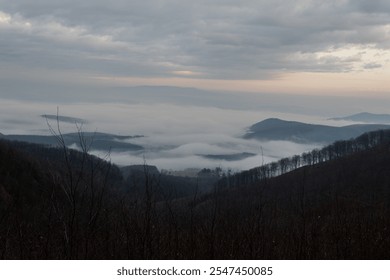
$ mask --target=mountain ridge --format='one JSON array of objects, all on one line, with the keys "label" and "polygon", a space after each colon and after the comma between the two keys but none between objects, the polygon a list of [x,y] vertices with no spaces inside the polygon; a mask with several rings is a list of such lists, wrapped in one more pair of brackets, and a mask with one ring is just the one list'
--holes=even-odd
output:
[{"label": "mountain ridge", "polygon": [[[63,138],[67,146],[71,146],[74,145],[79,146],[80,142],[80,136],[83,137],[87,144],[91,143],[94,150],[108,151],[113,150],[120,150],[139,151],[143,150],[143,147],[139,145],[123,141],[126,140],[143,137],[145,137],[141,135],[127,136],[122,136],[113,134],[94,132],[82,132],[81,134],[77,133],[66,133],[62,135]],[[58,145],[58,140],[56,136],[52,135],[20,135],[12,134],[8,135],[0,134],[0,138],[13,141],[17,141],[54,146]]]},{"label": "mountain ridge", "polygon": [[338,120],[336,121],[342,120],[353,121],[357,122],[372,123],[386,123],[384,124],[390,123],[390,114],[377,114],[366,112],[362,112],[355,114],[351,115],[342,117],[331,118],[328,120]]},{"label": "mountain ridge", "polygon": [[290,141],[298,143],[330,143],[334,141],[351,139],[360,135],[366,132],[371,131],[390,128],[390,125],[378,124],[358,124],[338,127],[325,125],[310,124],[294,121],[288,121],[276,118],[269,118],[254,124],[250,126],[247,132],[243,137],[245,139],[253,139],[267,141],[277,140],[286,141]]}]

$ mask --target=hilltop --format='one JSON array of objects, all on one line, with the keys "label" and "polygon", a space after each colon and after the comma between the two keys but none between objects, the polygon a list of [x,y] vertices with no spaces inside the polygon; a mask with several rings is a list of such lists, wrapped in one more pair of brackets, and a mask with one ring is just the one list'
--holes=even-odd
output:
[{"label": "hilltop", "polygon": [[287,121],[275,118],[270,118],[257,123],[250,126],[247,133],[243,137],[247,139],[253,139],[265,141],[278,140],[290,141],[300,143],[323,143],[328,144],[338,140],[347,140],[358,136],[365,132],[390,128],[390,125],[372,124],[361,124],[338,127],[305,123],[293,121]]},{"label": "hilltop", "polygon": [[[131,139],[143,137],[142,135],[128,136],[123,136],[105,133],[93,132],[83,132],[82,134],[76,133],[66,133],[62,135],[64,141],[67,146],[72,146],[80,148],[80,137],[82,137],[86,144],[95,150],[98,150],[107,152],[112,150],[121,151],[125,150],[128,151],[139,151],[143,150],[143,147],[139,145],[130,143]],[[24,142],[47,145],[48,146],[54,147],[59,145],[58,137],[54,135],[6,135],[0,134],[0,138],[13,141],[17,141]]]}]

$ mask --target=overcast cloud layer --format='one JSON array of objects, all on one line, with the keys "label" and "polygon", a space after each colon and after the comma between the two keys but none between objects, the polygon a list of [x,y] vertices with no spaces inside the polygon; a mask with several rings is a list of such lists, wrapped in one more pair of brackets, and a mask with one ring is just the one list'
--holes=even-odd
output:
[{"label": "overcast cloud layer", "polygon": [[191,77],[213,79],[270,79],[287,72],[345,72],[379,68],[389,63],[390,33],[390,2],[385,0],[328,0],[298,0],[294,1],[268,0],[201,0],[197,1],[169,0],[130,1],[120,0],[105,1],[95,0],[76,1],[72,0],[20,0],[16,1],[0,0],[0,71],[3,78],[42,78],[41,73],[45,73],[47,79],[57,80],[70,79],[81,82],[87,77],[114,76],[139,77]]}]

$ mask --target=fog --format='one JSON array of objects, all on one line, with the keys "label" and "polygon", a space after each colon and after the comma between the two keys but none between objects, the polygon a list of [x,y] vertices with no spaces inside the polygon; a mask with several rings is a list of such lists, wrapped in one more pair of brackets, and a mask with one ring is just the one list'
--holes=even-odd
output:
[{"label": "fog", "polygon": [[[181,170],[187,168],[210,168],[219,167],[240,170],[251,168],[283,157],[301,153],[321,146],[316,144],[306,145],[283,141],[260,142],[256,140],[249,140],[240,138],[250,125],[270,117],[313,123],[336,125],[346,125],[352,122],[338,121],[331,121],[326,118],[309,114],[296,114],[262,110],[248,110],[174,104],[160,103],[151,104],[145,103],[93,103],[89,102],[56,104],[49,102],[40,102],[2,99],[0,105],[0,116],[1,134],[33,134],[46,135],[50,134],[48,125],[56,127],[56,121],[51,119],[47,120],[40,115],[53,115],[57,114],[85,120],[81,127],[84,132],[93,131],[122,135],[144,135],[144,137],[127,140],[131,143],[142,145],[146,150],[139,152],[111,152],[109,156],[105,152],[93,150],[90,152],[103,158],[108,156],[112,162],[121,165],[141,164],[145,162],[161,169]],[[233,161],[209,159],[203,156],[210,155],[228,155],[247,153],[256,155],[241,160]],[[61,133],[76,132],[77,126],[68,122],[60,122]]]},{"label": "fog", "polygon": [[[270,162],[275,161],[283,157],[289,156],[320,147],[320,145],[306,145],[283,141],[272,141],[268,142],[247,143],[248,146],[242,145],[243,150],[233,149],[222,149],[217,145],[211,145],[204,143],[191,143],[182,145],[176,148],[159,151],[146,150],[145,152],[138,154],[112,152],[109,156],[112,161],[119,165],[141,164],[146,163],[150,165],[156,165],[159,169],[178,170],[182,170],[188,168],[210,168],[221,167],[222,169],[243,170],[249,169]],[[212,160],[199,156],[202,154],[231,154],[235,152],[247,152],[256,153],[256,155],[242,160],[233,161],[221,160]],[[104,158],[108,154],[97,151],[91,153]],[[201,147],[206,147],[206,149],[201,149]]]},{"label": "fog", "polygon": [[[339,126],[351,124],[353,122],[329,120],[329,118],[343,116],[364,111],[375,113],[387,113],[388,101],[363,98],[347,99],[343,97],[316,97],[269,94],[259,94],[205,91],[189,88],[153,87],[97,89],[94,95],[83,92],[78,99],[76,92],[58,99],[58,93],[54,99],[48,98],[48,93],[38,94],[36,100],[26,99],[20,94],[13,98],[2,95],[0,102],[0,134],[31,134],[50,135],[49,126],[57,127],[56,121],[52,118],[47,120],[41,115],[59,115],[83,120],[83,124],[77,124],[86,132],[102,132],[126,136],[141,135],[145,136],[128,141],[146,148],[141,152],[122,152],[112,151],[109,157],[115,163],[121,165],[141,164],[145,162],[161,169],[181,170],[187,168],[209,168],[220,167],[241,170],[320,147],[320,145],[308,145],[277,141],[263,142],[241,138],[250,125],[268,118],[278,118],[309,123]],[[206,158],[207,155],[232,155],[246,153],[255,155],[241,160],[231,161]],[[60,121],[61,133],[76,132],[78,126],[67,121]],[[103,158],[107,156],[104,152],[93,150],[90,152]]]}]

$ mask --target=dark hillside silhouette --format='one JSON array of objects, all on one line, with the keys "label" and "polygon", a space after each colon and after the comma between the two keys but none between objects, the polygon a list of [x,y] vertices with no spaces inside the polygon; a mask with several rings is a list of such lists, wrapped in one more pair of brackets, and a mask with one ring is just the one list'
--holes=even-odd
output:
[{"label": "dark hillside silhouette", "polygon": [[[111,150],[124,151],[122,150],[131,151],[142,151],[143,147],[139,145],[133,144],[125,141],[130,140],[134,138],[144,137],[139,135],[133,136],[122,136],[104,133],[90,132],[83,132],[83,136],[86,141],[93,143],[93,149],[107,152]],[[45,136],[47,135],[0,135],[0,138],[13,141],[28,142],[28,143],[41,144],[46,145],[52,147],[58,144],[56,137],[53,135]],[[68,134],[63,134],[63,138],[67,146],[76,145],[79,147],[80,138],[78,133],[66,133]]]},{"label": "dark hillside silhouette", "polygon": [[[172,196],[168,190],[177,190],[177,185],[170,188],[166,178],[150,176],[145,164],[142,183],[132,188],[116,166],[84,153],[69,150],[65,147],[51,148],[18,142],[0,141],[0,255],[2,259],[388,259],[390,255],[390,130],[366,133],[355,139],[337,142],[326,147],[272,163],[221,179],[210,192],[201,194],[199,182],[195,181],[190,193]],[[184,189],[189,182],[183,179],[174,183],[182,183]]]}]

